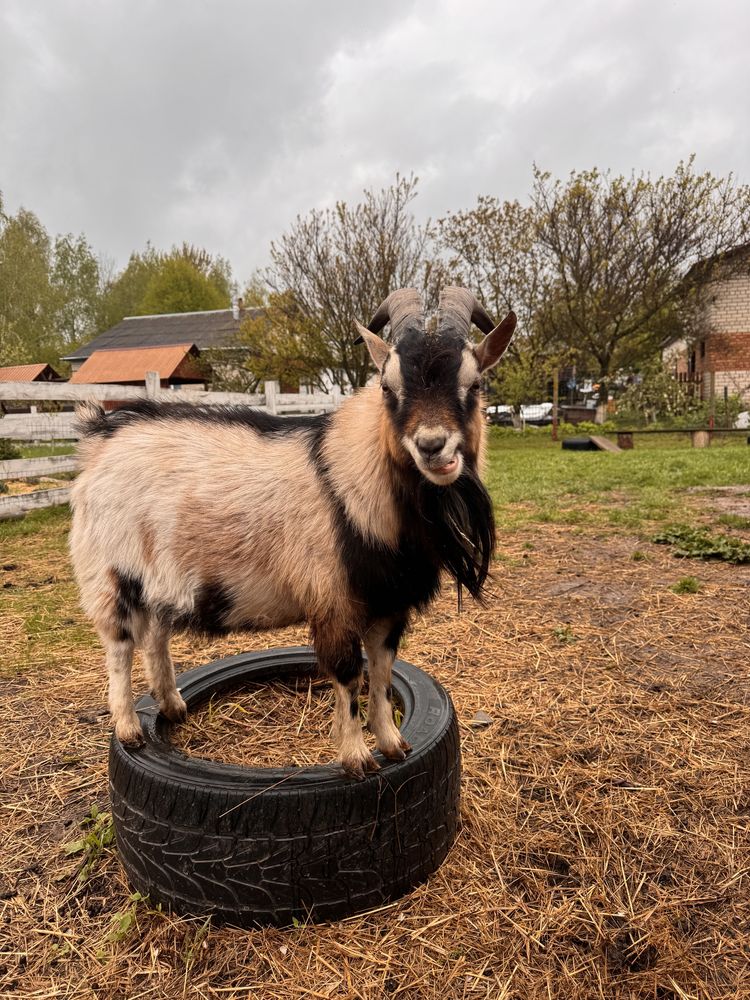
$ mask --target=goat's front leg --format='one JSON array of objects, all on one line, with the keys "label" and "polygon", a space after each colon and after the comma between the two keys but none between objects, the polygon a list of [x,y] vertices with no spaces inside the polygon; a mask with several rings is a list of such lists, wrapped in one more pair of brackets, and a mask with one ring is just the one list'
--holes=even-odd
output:
[{"label": "goat's front leg", "polygon": [[360,641],[357,634],[342,632],[334,627],[322,625],[313,627],[313,635],[319,666],[332,678],[335,694],[335,711],[334,734],[337,744],[340,764],[348,775],[362,781],[366,772],[378,770],[378,766],[364,741],[359,715],[359,698],[363,674],[363,663]]},{"label": "goat's front leg", "polygon": [[187,716],[187,707],[176,686],[175,671],[169,648],[170,630],[153,618],[150,622],[144,637],[142,647],[146,672],[153,695],[157,702],[162,713],[172,722],[183,722]]},{"label": "goat's front leg", "polygon": [[398,646],[406,624],[404,618],[392,619],[382,619],[372,623],[363,637],[368,660],[369,685],[368,728],[374,733],[377,747],[390,760],[402,760],[411,748],[407,741],[403,739],[393,717],[391,673]]}]

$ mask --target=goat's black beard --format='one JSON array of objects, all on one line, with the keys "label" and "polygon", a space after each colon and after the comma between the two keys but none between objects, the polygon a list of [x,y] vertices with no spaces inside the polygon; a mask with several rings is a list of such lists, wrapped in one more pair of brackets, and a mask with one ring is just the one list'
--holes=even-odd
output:
[{"label": "goat's black beard", "polygon": [[482,592],[488,573],[495,545],[495,527],[492,501],[474,466],[466,462],[462,473],[456,481],[448,486],[437,486],[421,476],[415,499],[416,511],[423,523],[440,564],[454,579],[458,586],[458,603],[461,608],[461,588],[465,587],[476,600],[482,602]]}]

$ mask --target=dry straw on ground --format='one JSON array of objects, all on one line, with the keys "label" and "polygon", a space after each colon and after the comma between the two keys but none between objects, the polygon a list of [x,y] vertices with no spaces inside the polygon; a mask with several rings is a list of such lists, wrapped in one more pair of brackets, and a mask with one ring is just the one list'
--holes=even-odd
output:
[{"label": "dry straw on ground", "polygon": [[[513,535],[498,565],[490,606],[457,614],[450,591],[408,638],[403,657],[432,672],[451,691],[461,723],[463,762],[462,831],[442,869],[410,896],[376,912],[329,925],[248,932],[170,916],[131,896],[111,845],[67,856],[63,846],[107,822],[79,825],[94,804],[106,812],[107,721],[99,650],[79,617],[61,547],[19,539],[1,580],[39,593],[39,617],[31,640],[15,604],[2,609],[6,663],[21,663],[2,680],[2,843],[0,996],[32,998],[326,998],[444,998],[725,1000],[750,996],[750,704],[748,625],[750,569],[717,564],[690,566],[702,585],[699,594],[677,595],[668,588],[688,569],[658,546],[549,526]],[[327,692],[302,684],[297,692],[276,688],[226,697],[205,709],[175,736],[192,752],[245,763],[277,763],[280,751],[302,764],[329,759]],[[185,668],[240,648],[303,643],[303,630],[211,644],[179,641],[175,656]],[[494,721],[482,730],[468,724],[479,709]]]}]

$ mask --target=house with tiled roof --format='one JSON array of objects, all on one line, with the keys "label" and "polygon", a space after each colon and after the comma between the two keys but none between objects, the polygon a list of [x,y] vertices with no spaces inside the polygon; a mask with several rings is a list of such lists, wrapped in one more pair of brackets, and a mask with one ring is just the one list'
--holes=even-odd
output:
[{"label": "house with tiled roof", "polygon": [[0,367],[0,382],[40,382],[63,381],[62,377],[47,362],[34,364]]},{"label": "house with tiled roof", "polygon": [[73,374],[69,380],[71,384],[107,384],[134,385],[145,384],[147,372],[157,372],[162,388],[194,385],[202,387],[205,377],[197,363],[198,351],[193,343],[165,346],[119,349],[100,349],[93,352]]},{"label": "house with tiled roof", "polygon": [[242,308],[241,302],[230,309],[127,317],[113,327],[101,333],[90,342],[76,349],[64,358],[76,373],[94,352],[106,350],[120,350],[193,345],[200,351],[208,349],[231,349],[233,340],[245,318],[258,316],[262,310]]}]

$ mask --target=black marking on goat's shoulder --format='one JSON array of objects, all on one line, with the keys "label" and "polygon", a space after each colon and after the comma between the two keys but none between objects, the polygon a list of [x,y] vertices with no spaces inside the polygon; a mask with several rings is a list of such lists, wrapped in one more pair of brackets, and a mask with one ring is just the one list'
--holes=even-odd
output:
[{"label": "black marking on goat's shoulder", "polygon": [[396,650],[411,610],[423,610],[439,593],[441,570],[446,569],[459,586],[465,586],[475,599],[481,600],[495,544],[495,525],[491,499],[471,462],[466,460],[463,474],[448,487],[435,486],[415,472],[401,473],[401,482],[396,485],[402,528],[396,550],[365,538],[348,517],[342,499],[336,495],[319,449],[311,448],[313,462],[326,490],[333,515],[341,563],[345,568],[351,593],[365,608],[369,620],[396,617],[404,623],[394,627],[386,640],[388,648]]},{"label": "black marking on goat's shoulder", "polygon": [[274,416],[254,407],[242,405],[210,405],[176,402],[160,402],[144,399],[129,403],[94,421],[89,421],[82,426],[85,433],[111,437],[120,429],[138,422],[157,422],[186,421],[225,426],[242,426],[264,435],[282,435],[297,431],[315,431],[329,421],[329,415],[303,416]]},{"label": "black marking on goat's shoulder", "polygon": [[[312,461],[327,497],[333,517],[340,561],[346,571],[351,594],[361,603],[369,620],[408,616],[409,610],[424,608],[436,595],[439,589],[440,561],[430,545],[423,546],[407,531],[403,532],[397,551],[364,537],[347,515],[343,501],[334,490],[322,451],[325,434],[319,434],[310,440],[309,448]],[[403,520],[407,523],[408,513]]]},{"label": "black marking on goat's shoulder", "polygon": [[231,630],[227,623],[227,618],[232,608],[232,602],[229,592],[218,583],[205,583],[197,589],[192,610],[177,609],[167,605],[161,605],[156,609],[157,619],[174,631],[186,631],[213,636],[226,635]]}]

